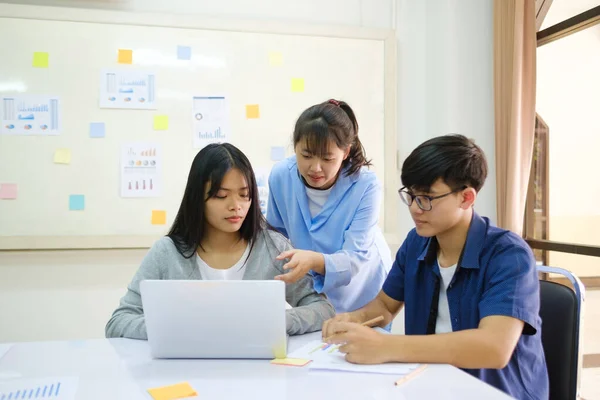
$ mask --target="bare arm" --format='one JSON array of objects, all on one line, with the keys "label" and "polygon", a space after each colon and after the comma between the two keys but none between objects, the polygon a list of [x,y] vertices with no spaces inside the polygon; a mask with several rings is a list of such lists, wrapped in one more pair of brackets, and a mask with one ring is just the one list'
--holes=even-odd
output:
[{"label": "bare arm", "polygon": [[523,331],[524,322],[513,317],[499,316],[489,316],[481,320],[478,328],[443,334],[429,335],[384,335],[354,323],[339,323],[329,327],[334,331],[341,332],[332,337],[331,343],[346,343],[339,350],[347,354],[348,361],[358,363],[402,362],[413,363],[441,363],[450,364],[460,368],[473,369],[489,368],[494,369],[504,368],[508,363]]},{"label": "bare arm", "polygon": [[350,322],[361,323],[380,316],[384,316],[384,320],[378,325],[382,327],[386,326],[393,321],[393,320],[403,307],[404,303],[393,299],[382,291],[381,290],[375,299],[374,299],[364,307],[353,312],[341,314],[323,323],[322,334],[324,338],[328,337],[336,333],[336,331],[332,329],[333,323],[340,322]]}]

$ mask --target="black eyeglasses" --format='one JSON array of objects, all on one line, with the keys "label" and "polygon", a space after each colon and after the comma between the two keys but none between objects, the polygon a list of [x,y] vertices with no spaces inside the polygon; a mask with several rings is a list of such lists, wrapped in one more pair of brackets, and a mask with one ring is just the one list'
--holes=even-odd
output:
[{"label": "black eyeglasses", "polygon": [[432,202],[433,200],[442,198],[454,193],[458,192],[467,188],[467,186],[463,186],[446,193],[438,196],[416,195],[411,193],[404,187],[398,190],[400,197],[405,204],[410,207],[415,200],[420,209],[424,211],[430,211],[432,208]]}]

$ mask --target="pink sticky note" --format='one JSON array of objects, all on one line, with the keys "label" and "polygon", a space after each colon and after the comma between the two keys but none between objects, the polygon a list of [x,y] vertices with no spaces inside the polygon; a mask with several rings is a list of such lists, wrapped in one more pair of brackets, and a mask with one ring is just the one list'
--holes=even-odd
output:
[{"label": "pink sticky note", "polygon": [[17,199],[17,184],[9,184],[3,183],[5,184],[0,184],[0,199],[8,200]]}]

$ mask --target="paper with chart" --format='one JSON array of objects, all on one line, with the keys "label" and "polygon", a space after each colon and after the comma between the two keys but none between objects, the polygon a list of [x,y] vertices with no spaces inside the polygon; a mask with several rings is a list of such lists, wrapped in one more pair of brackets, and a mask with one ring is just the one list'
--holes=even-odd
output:
[{"label": "paper with chart", "polygon": [[5,383],[0,383],[0,400],[27,399],[41,399],[64,400],[70,400],[74,399],[77,390],[78,378],[74,377],[56,377],[52,378],[18,379],[9,381]]},{"label": "paper with chart", "polygon": [[194,148],[202,148],[211,143],[226,142],[230,139],[230,126],[229,107],[228,100],[223,96],[197,96],[193,98],[193,144]]},{"label": "paper with chart", "polygon": [[332,345],[323,343],[317,339],[308,343],[300,349],[288,354],[288,358],[309,359],[314,361],[308,367],[312,370],[325,370],[366,373],[388,374],[392,374],[400,377],[409,373],[418,367],[420,364],[389,363],[376,365],[362,365],[349,363],[345,359],[345,355],[339,351],[339,345]]},{"label": "paper with chart", "polygon": [[266,217],[268,205],[269,191],[268,180],[270,173],[270,168],[264,167],[258,167],[254,169],[258,189],[259,201],[260,209],[262,214]]},{"label": "paper with chart", "polygon": [[123,145],[121,151],[121,197],[129,198],[136,197],[157,197],[161,195],[162,191],[162,154],[160,146],[155,143],[143,143],[131,143]]},{"label": "paper with chart", "polygon": [[40,135],[44,136],[59,135],[61,127],[60,105],[59,98],[55,96],[29,95],[14,95],[1,97],[2,102],[1,127],[0,132],[4,134],[21,135]]},{"label": "paper with chart", "polygon": [[100,87],[100,108],[129,109],[156,109],[155,92],[155,74],[142,71],[128,71],[108,70],[102,72]]}]

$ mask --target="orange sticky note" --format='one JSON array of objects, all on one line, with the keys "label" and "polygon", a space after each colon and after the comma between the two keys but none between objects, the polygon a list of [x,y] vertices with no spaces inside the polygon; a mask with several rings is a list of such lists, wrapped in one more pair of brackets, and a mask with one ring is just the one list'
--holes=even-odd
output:
[{"label": "orange sticky note", "polygon": [[166,223],[166,211],[162,210],[152,210],[151,224],[156,225],[165,225]]},{"label": "orange sticky note", "polygon": [[197,396],[197,392],[191,387],[189,383],[184,382],[176,384],[162,387],[149,389],[147,390],[150,395],[156,400],[171,400]]},{"label": "orange sticky note", "polygon": [[154,130],[168,130],[169,123],[169,119],[168,116],[164,115],[156,115],[155,117],[154,115],[154,120],[153,127],[154,125]]},{"label": "orange sticky note", "polygon": [[306,365],[312,361],[313,360],[304,359],[288,358],[285,358],[281,359],[275,359],[271,361],[271,364],[289,366],[297,366],[302,367]]},{"label": "orange sticky note", "polygon": [[132,64],[133,52],[132,50],[120,49],[118,51],[118,63],[123,64]]},{"label": "orange sticky note", "polygon": [[32,66],[38,68],[48,68],[49,62],[49,53],[45,52],[34,52]]},{"label": "orange sticky note", "polygon": [[70,149],[66,149],[62,148],[64,149],[57,149],[54,155],[54,163],[59,164],[70,164],[71,160],[71,153]]},{"label": "orange sticky note", "polygon": [[246,105],[246,118],[249,119],[256,119],[260,118],[260,112],[258,103],[253,105]]},{"label": "orange sticky note", "polygon": [[304,86],[305,86],[303,78],[292,78],[291,83],[291,91],[294,92],[304,92]]}]

